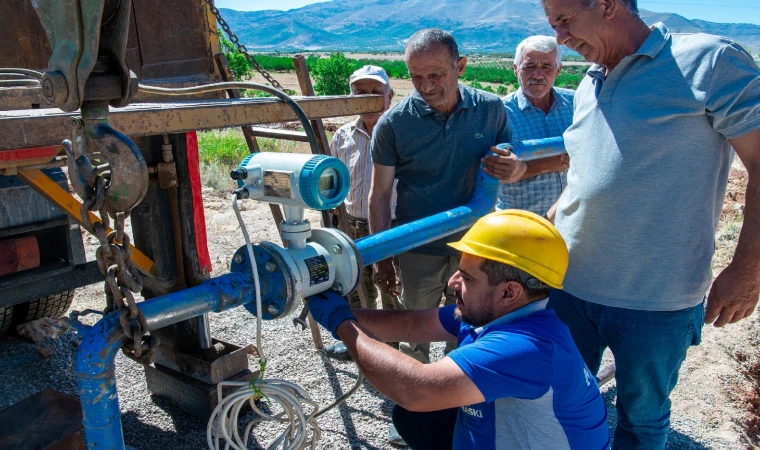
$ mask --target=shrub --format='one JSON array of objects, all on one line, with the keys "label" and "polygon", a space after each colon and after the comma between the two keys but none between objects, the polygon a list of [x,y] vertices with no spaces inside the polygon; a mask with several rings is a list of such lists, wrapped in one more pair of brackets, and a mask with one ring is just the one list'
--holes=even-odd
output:
[{"label": "shrub", "polygon": [[349,79],[354,70],[354,65],[351,61],[347,60],[341,52],[331,54],[329,58],[322,58],[315,62],[312,71],[312,75],[315,81],[314,88],[318,95],[348,95],[350,92],[349,83]]}]

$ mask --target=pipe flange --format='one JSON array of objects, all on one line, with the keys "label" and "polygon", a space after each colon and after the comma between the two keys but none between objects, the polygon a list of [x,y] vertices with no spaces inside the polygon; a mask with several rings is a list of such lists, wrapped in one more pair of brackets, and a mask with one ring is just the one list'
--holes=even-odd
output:
[{"label": "pipe flange", "polygon": [[[282,258],[280,254],[268,247],[277,247],[273,244],[265,242],[253,246],[253,252],[256,259],[261,291],[273,293],[262,299],[262,319],[269,320],[284,317],[296,310],[299,304],[294,299],[295,291],[294,278],[289,269],[289,265]],[[246,246],[242,246],[235,253],[230,264],[230,271],[251,274],[251,266],[248,256]],[[250,301],[243,306],[255,316],[257,312],[255,301]]]},{"label": "pipe flange", "polygon": [[345,296],[356,290],[360,281],[363,267],[360,253],[352,240],[344,233],[338,229],[330,228],[317,228],[312,230],[312,236],[308,241],[318,244],[330,252],[336,272],[335,277],[334,287],[341,286],[340,290],[335,291]]}]

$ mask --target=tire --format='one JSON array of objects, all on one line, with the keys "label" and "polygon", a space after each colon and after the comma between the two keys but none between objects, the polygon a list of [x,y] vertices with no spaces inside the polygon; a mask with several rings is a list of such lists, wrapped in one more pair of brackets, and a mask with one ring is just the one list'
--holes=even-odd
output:
[{"label": "tire", "polygon": [[14,306],[8,307],[0,307],[0,336],[4,336],[11,327],[13,316],[13,312]]},{"label": "tire", "polygon": [[47,317],[59,317],[66,312],[72,303],[74,298],[75,290],[71,290],[42,297],[32,301],[14,306],[13,317],[13,322],[14,326],[22,323]]}]

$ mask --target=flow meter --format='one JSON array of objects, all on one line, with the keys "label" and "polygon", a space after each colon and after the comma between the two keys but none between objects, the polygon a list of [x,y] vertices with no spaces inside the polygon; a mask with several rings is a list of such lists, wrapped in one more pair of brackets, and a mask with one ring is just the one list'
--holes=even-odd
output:
[{"label": "flow meter", "polygon": [[321,155],[266,152],[252,154],[245,158],[238,168],[231,172],[231,177],[237,181],[239,189],[235,192],[238,198],[248,198],[260,201],[317,210],[326,210],[338,207],[346,197],[349,187],[349,172],[344,163],[337,158]]},{"label": "flow meter", "polygon": [[[350,181],[347,166],[337,158],[321,155],[266,152],[252,154],[245,158],[238,168],[231,172],[231,177],[239,184],[235,194],[238,199],[248,199],[283,205],[284,219],[279,226],[285,247],[269,242],[256,244],[253,251],[260,277],[278,283],[282,294],[273,297],[262,311],[263,319],[272,319],[285,316],[295,311],[303,298],[331,289],[342,295],[346,295],[355,290],[358,284],[362,267],[360,255],[352,240],[340,230],[329,228],[312,228],[311,223],[304,216],[304,209],[326,210],[338,207],[347,195]],[[251,271],[251,266],[245,245],[234,254],[231,271]],[[255,306],[250,303],[245,306],[255,314]]]}]

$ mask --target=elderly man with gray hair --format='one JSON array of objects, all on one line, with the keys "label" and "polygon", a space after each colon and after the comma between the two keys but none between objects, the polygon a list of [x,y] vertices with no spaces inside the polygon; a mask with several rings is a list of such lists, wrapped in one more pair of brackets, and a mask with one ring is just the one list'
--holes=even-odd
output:
[{"label": "elderly man with gray hair", "polygon": [[[520,86],[517,90],[507,96],[503,99],[508,119],[508,138],[510,142],[559,136],[571,125],[573,117],[573,90],[554,88],[553,85],[562,67],[562,54],[555,38],[541,35],[529,37],[521,42],[516,50],[513,68]],[[549,158],[526,162],[527,169],[520,182],[501,185],[496,209],[521,209],[544,215],[560,196],[567,183],[567,170],[570,160],[566,154]]]}]

